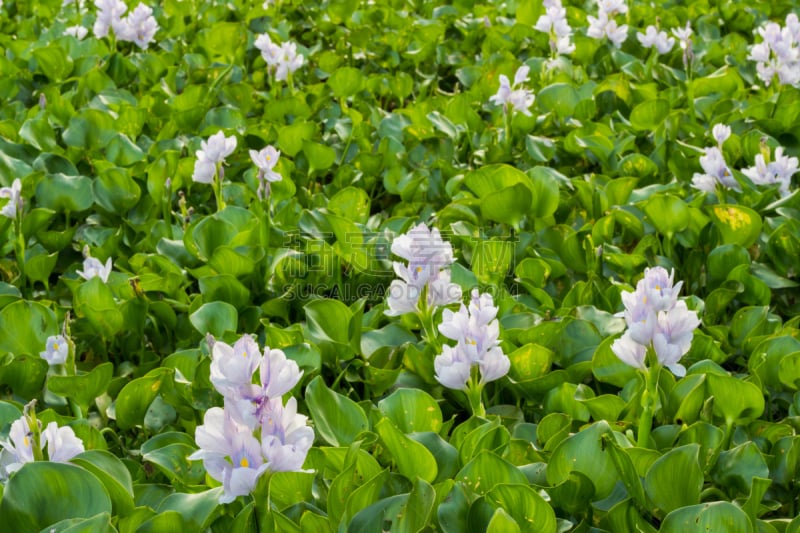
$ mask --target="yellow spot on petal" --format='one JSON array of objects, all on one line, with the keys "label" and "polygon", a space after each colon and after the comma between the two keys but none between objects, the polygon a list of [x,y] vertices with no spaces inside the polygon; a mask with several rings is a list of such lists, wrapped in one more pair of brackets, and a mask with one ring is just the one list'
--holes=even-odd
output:
[{"label": "yellow spot on petal", "polygon": [[242,457],[242,458],[240,461],[240,467],[247,468],[249,467],[249,462],[246,457]]},{"label": "yellow spot on petal", "polygon": [[28,437],[26,435],[23,440],[23,443],[25,447],[29,447],[30,445],[30,441]]},{"label": "yellow spot on petal", "polygon": [[418,266],[417,268],[416,266],[416,272],[419,273],[422,271],[422,267]]},{"label": "yellow spot on petal", "polygon": [[658,289],[659,291],[661,290],[661,286],[657,284],[655,287],[657,291]]},{"label": "yellow spot on petal", "polygon": [[59,344],[58,343],[54,343],[53,346],[54,351],[58,351],[60,348]]}]

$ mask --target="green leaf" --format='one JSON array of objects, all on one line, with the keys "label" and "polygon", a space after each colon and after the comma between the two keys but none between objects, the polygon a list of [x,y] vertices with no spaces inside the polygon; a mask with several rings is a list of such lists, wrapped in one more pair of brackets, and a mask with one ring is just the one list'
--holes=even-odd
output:
[{"label": "green leaf", "polygon": [[138,202],[141,194],[141,190],[135,181],[131,177],[127,171],[119,168],[110,168],[100,174],[93,182],[93,190],[98,205],[110,213],[117,214],[122,216]]},{"label": "green leaf", "polygon": [[53,81],[59,81],[63,80],[72,72],[73,66],[73,61],[63,48],[54,44],[52,44],[33,50],[33,54],[39,67],[44,74]]},{"label": "green leaf", "polygon": [[536,95],[537,102],[540,109],[545,112],[553,111],[562,121],[574,113],[575,108],[580,101],[580,96],[578,92],[572,85],[565,83],[555,83],[540,90]]},{"label": "green leaf", "polygon": [[36,197],[38,206],[48,208],[58,212],[69,212],[74,213],[84,211],[90,208],[94,202],[94,198],[91,179],[84,176],[70,176],[62,174],[51,174],[44,177],[38,184],[36,188]]},{"label": "green leaf", "polygon": [[118,426],[122,429],[128,429],[144,423],[145,414],[164,383],[173,373],[172,369],[160,368],[143,377],[135,379],[123,387],[118,394],[115,404],[116,418]]},{"label": "green leaf", "polygon": [[705,533],[718,531],[722,532],[753,533],[753,528],[746,514],[737,506],[729,502],[711,502],[677,509],[668,514],[662,523],[659,533]]},{"label": "green leaf", "polygon": [[398,471],[412,481],[418,477],[432,483],[436,479],[438,472],[438,466],[434,457],[426,447],[403,434],[388,418],[384,418],[375,425],[375,429],[380,436],[382,441],[390,453],[393,461],[397,464]]},{"label": "green leaf", "polygon": [[713,374],[707,374],[707,381],[710,394],[714,396],[714,412],[723,417],[727,424],[746,424],[758,418],[763,414],[765,407],[764,397],[759,387],[754,384],[733,377]]},{"label": "green leaf", "polygon": [[218,338],[222,337],[226,331],[236,332],[238,325],[238,314],[235,307],[226,302],[216,301],[214,302],[206,303],[189,316],[190,321],[196,330],[204,335],[209,333]]},{"label": "green leaf", "polygon": [[755,210],[739,205],[721,204],[710,208],[711,219],[720,232],[723,244],[738,244],[746,248],[751,247],[760,234],[762,226],[761,218]]},{"label": "green leaf", "polygon": [[462,468],[455,477],[470,490],[478,494],[486,494],[499,484],[527,484],[527,478],[519,469],[490,451],[484,450]]},{"label": "green leaf", "polygon": [[104,485],[113,505],[113,511],[115,515],[124,516],[130,513],[134,507],[133,499],[134,495],[131,476],[128,470],[119,458],[103,450],[88,450],[72,458],[70,462],[87,470],[96,476]]},{"label": "green leaf", "polygon": [[25,463],[21,469],[12,476],[5,487],[0,505],[0,514],[3,518],[4,527],[11,531],[39,531],[62,520],[73,518],[89,518],[101,513],[112,513],[111,500],[102,483],[90,472],[73,464],[44,462]]},{"label": "green leaf", "polygon": [[124,326],[124,318],[118,307],[111,290],[98,275],[80,284],[76,289],[74,305],[77,316],[84,318],[106,339],[112,338]]},{"label": "green leaf", "polygon": [[38,357],[45,348],[47,338],[58,333],[55,314],[51,310],[40,303],[23,300],[18,300],[0,309],[0,353],[7,352],[17,355],[27,354]]},{"label": "green leaf", "polygon": [[699,503],[704,480],[703,474],[698,462],[699,444],[689,444],[671,450],[654,462],[647,472],[645,478],[644,487],[648,496],[658,508],[667,513],[679,508]]},{"label": "green leaf", "polygon": [[644,210],[647,215],[649,221],[664,235],[671,237],[677,232],[684,230],[689,226],[690,220],[690,212],[687,204],[681,199],[673,196],[661,195],[655,195],[650,198],[644,206]]},{"label": "green leaf", "polygon": [[183,517],[184,527],[189,530],[204,531],[222,510],[222,506],[218,502],[222,492],[222,488],[216,488],[193,494],[173,493],[164,500],[158,508],[158,512],[176,511]]},{"label": "green leaf", "polygon": [[307,386],[305,396],[308,407],[316,429],[321,437],[327,442],[335,446],[345,446],[353,442],[359,434],[370,427],[366,415],[361,407],[350,399],[328,388],[320,376],[316,376]]},{"label": "green leaf", "polygon": [[555,513],[548,503],[529,485],[509,484],[498,484],[486,494],[486,501],[492,504],[499,509],[505,509],[517,524],[521,525],[523,531],[542,533],[556,533],[557,527]]},{"label": "green leaf", "polygon": [[630,121],[632,126],[636,129],[642,131],[650,131],[654,130],[662,123],[669,113],[671,109],[669,101],[664,99],[656,99],[643,102],[639,104],[631,110]]},{"label": "green leaf", "polygon": [[435,399],[425,392],[419,389],[401,388],[379,402],[378,407],[383,414],[388,418],[404,433],[425,432],[429,431],[437,433],[441,430],[443,420],[441,410]]},{"label": "green leaf", "polygon": [[47,385],[50,392],[74,399],[79,406],[86,412],[95,399],[105,393],[113,375],[114,365],[107,361],[95,367],[88,373],[69,376],[54,375],[49,377]]},{"label": "green leaf", "polygon": [[332,73],[327,82],[336,98],[343,98],[355,95],[361,89],[363,82],[363,76],[360,70],[352,67],[341,67]]},{"label": "green leaf", "polygon": [[529,211],[533,196],[529,188],[520,183],[514,185],[489,194],[483,197],[480,205],[482,216],[487,219],[493,221],[507,224],[515,228],[519,227],[520,221]]},{"label": "green leaf", "polygon": [[607,422],[601,421],[590,426],[564,440],[553,452],[547,468],[547,480],[552,485],[558,485],[568,480],[571,472],[576,471],[584,475],[594,484],[597,499],[605,498],[611,491],[618,478],[612,459],[602,442],[602,436],[611,431]]},{"label": "green leaf", "polygon": [[496,284],[502,283],[508,273],[514,257],[514,242],[491,239],[478,241],[473,251],[472,260],[472,270],[479,282],[485,284],[491,283]]}]

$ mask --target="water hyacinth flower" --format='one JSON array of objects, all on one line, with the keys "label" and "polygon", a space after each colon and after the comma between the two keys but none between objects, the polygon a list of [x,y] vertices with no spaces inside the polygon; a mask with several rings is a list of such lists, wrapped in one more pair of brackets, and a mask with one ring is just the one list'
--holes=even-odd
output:
[{"label": "water hyacinth flower", "polygon": [[572,30],[568,23],[566,16],[566,10],[562,5],[560,0],[545,0],[543,4],[545,8],[545,14],[541,15],[537,21],[534,27],[538,31],[546,33],[550,36],[549,44],[553,55],[561,54],[568,55],[575,51],[575,45],[571,42]]},{"label": "water hyacinth flower", "polygon": [[637,38],[644,48],[655,48],[661,56],[671,51],[675,43],[675,38],[669,37],[666,31],[659,31],[655,26],[651,25],[646,28],[645,33],[637,32]]},{"label": "water hyacinth flower", "polygon": [[0,188],[0,198],[7,198],[8,202],[0,210],[0,215],[4,216],[11,219],[16,219],[17,213],[22,210],[21,181],[17,177],[10,187],[4,187]]},{"label": "water hyacinth flower", "polygon": [[[38,458],[34,450],[34,436],[27,413],[23,416],[12,423],[10,428],[8,440],[0,440],[0,446],[2,450],[0,454],[0,478],[4,478],[20,469],[25,463],[32,462]],[[56,422],[50,422],[41,434],[39,441],[39,450],[47,449],[47,460],[54,462],[66,462],[86,450],[82,441],[77,437],[72,429],[67,426],[59,427]],[[40,453],[38,459],[45,459]]]},{"label": "water hyacinth flower", "polygon": [[[203,424],[196,428],[195,437],[199,449],[189,456],[189,460],[202,460],[209,475],[224,485],[220,503],[228,503],[255,490],[259,477],[267,471],[300,471],[314,439],[313,429],[307,425],[307,417],[297,413],[296,400],[291,397],[284,406],[282,397],[298,383],[302,375],[296,362],[288,359],[281,350],[265,348],[263,355],[253,337],[245,334],[232,346],[216,340],[212,346],[211,382],[224,397],[224,408],[214,407],[206,412]],[[255,368],[259,369],[259,384],[252,383]]]},{"label": "water hyacinth flower", "polygon": [[94,4],[98,10],[93,28],[94,37],[101,38],[106,37],[112,28],[116,36],[123,28],[122,16],[127,10],[127,5],[121,0],[95,0]]},{"label": "water hyacinth flower", "polygon": [[721,149],[725,141],[729,138],[731,134],[731,127],[723,124],[716,124],[712,129],[712,135],[717,142],[719,148]]},{"label": "water hyacinth flower", "polygon": [[789,85],[796,86],[800,85],[800,21],[797,14],[789,13],[785,20],[785,27],[771,21],[758,29],[758,34],[762,35],[762,42],[755,44],[751,47],[748,59],[756,62],[756,69],[759,77],[768,87],[777,78],[779,85]]},{"label": "water hyacinth flower", "polygon": [[[400,262],[393,262],[394,271],[402,279],[393,281],[388,290],[387,304],[390,308],[384,312],[391,317],[407,313],[421,311],[420,303],[428,308],[454,303],[461,300],[461,290],[459,286],[450,282],[450,272],[445,269],[455,261],[451,244],[443,240],[437,227],[430,230],[423,222],[397,238],[391,244],[391,252],[407,261],[407,265]],[[419,302],[424,291],[427,300]]]},{"label": "water hyacinth flower", "polygon": [[597,39],[607,38],[618,49],[627,38],[628,28],[627,24],[619,25],[613,17],[627,13],[628,9],[625,0],[596,0],[598,7],[598,17],[587,16],[590,25],[587,31],[587,36]]},{"label": "water hyacinth flower", "polygon": [[659,364],[668,368],[677,376],[685,375],[686,370],[678,361],[690,349],[694,331],[701,324],[696,312],[688,309],[685,302],[678,300],[678,295],[683,282],[673,284],[674,272],[667,272],[663,267],[645,268],[645,275],[637,284],[634,292],[623,291],[621,295],[625,309],[623,313],[628,327],[625,333],[613,343],[611,349],[626,364],[646,371],[646,356],[648,349],[652,349]]},{"label": "water hyacinth flower", "polygon": [[69,345],[67,339],[62,335],[48,337],[45,351],[40,352],[40,357],[47,361],[50,366],[63,364],[66,362],[69,352]]},{"label": "water hyacinth flower", "polygon": [[96,258],[88,256],[84,259],[83,266],[83,270],[78,270],[76,273],[85,280],[89,280],[95,277],[100,277],[103,282],[107,282],[112,268],[112,260],[109,256],[106,261],[105,264]]},{"label": "water hyacinth flower", "polygon": [[117,35],[118,40],[133,42],[142,49],[147,49],[153,40],[158,29],[158,25],[153,13],[153,9],[141,3],[121,21],[119,31]]},{"label": "water hyacinth flower", "polygon": [[693,50],[691,38],[693,32],[689,21],[687,21],[685,28],[674,28],[672,31],[673,35],[679,40],[679,45],[683,52],[683,61],[684,67],[688,72],[693,56]]},{"label": "water hyacinth flower", "polygon": [[705,173],[694,173],[692,180],[692,186],[696,189],[711,193],[715,192],[718,184],[741,192],[741,187],[733,176],[731,171],[726,162],[724,156],[718,147],[712,147],[704,149],[704,155],[698,159]]},{"label": "water hyacinth flower", "polygon": [[272,41],[268,34],[261,34],[256,39],[254,43],[255,47],[259,49],[270,71],[274,72],[276,81],[285,80],[302,66],[304,62],[304,56],[298,53],[296,43],[291,42],[287,42],[280,45]]},{"label": "water hyacinth flower", "polygon": [[218,166],[224,163],[227,156],[231,155],[236,148],[237,144],[237,140],[235,136],[226,137],[222,131],[220,131],[213,135],[206,141],[201,141],[201,149],[196,152],[197,161],[196,159],[192,180],[196,182],[209,184],[213,183],[214,178],[217,173]]},{"label": "water hyacinth flower", "polygon": [[489,293],[479,294],[478,289],[473,289],[469,307],[462,305],[458,312],[444,310],[439,330],[443,336],[457,342],[455,347],[445,346],[441,355],[434,359],[437,380],[449,388],[466,390],[472,366],[477,366],[480,374],[479,385],[499,379],[508,373],[510,361],[499,346],[499,323],[496,317],[499,308],[494,306],[492,297]]},{"label": "water hyacinth flower", "polygon": [[76,37],[76,39],[81,40],[85,38],[88,33],[88,29],[81,25],[76,25],[66,28],[64,31],[64,35],[68,35]]},{"label": "water hyacinth flower", "polygon": [[282,176],[273,170],[280,158],[280,151],[276,150],[273,146],[269,145],[259,151],[251,150],[249,152],[252,161],[259,168],[258,176],[259,184],[257,192],[258,198],[262,200],[269,195],[270,188],[270,184],[282,180]]},{"label": "water hyacinth flower", "polygon": [[517,69],[514,78],[514,82],[512,85],[506,75],[500,75],[500,86],[496,94],[490,97],[490,102],[499,106],[503,106],[504,112],[508,112],[509,107],[528,116],[532,116],[529,110],[535,99],[533,93],[528,89],[518,86],[528,81],[528,77],[530,69],[528,66],[524,65]]},{"label": "water hyacinth flower", "polygon": [[769,149],[766,148],[767,157],[762,153],[757,154],[755,158],[755,165],[742,170],[742,173],[748,177],[755,185],[766,185],[779,184],[779,192],[782,197],[788,196],[790,192],[791,179],[794,174],[798,172],[798,158],[783,155],[783,147],[776,147],[774,155],[774,160],[768,161],[769,153]]}]

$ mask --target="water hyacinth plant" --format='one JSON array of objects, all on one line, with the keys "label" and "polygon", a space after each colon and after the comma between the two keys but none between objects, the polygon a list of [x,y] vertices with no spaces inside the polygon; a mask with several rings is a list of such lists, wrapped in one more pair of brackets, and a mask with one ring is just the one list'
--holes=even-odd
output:
[{"label": "water hyacinth plant", "polygon": [[797,533],[800,529],[800,351],[798,161],[800,154],[797,2],[673,2],[633,0],[474,2],[6,0],[0,6],[0,409],[0,531],[136,533],[165,530],[214,532],[496,532]]}]

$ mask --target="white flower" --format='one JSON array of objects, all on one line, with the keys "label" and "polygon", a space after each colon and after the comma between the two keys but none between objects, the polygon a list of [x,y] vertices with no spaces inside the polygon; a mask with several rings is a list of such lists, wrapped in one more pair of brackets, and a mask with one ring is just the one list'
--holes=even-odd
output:
[{"label": "white flower", "polygon": [[712,147],[704,149],[704,155],[698,159],[705,174],[694,173],[692,183],[693,187],[708,192],[714,192],[718,183],[728,188],[738,191],[742,190],[740,186],[733,176],[731,171],[728,166],[721,151],[718,147]]},{"label": "white flower", "polygon": [[716,124],[712,129],[712,135],[717,142],[720,148],[724,143],[731,135],[731,127],[723,124]]},{"label": "white flower", "polygon": [[295,43],[291,42],[286,42],[281,47],[281,55],[276,70],[276,80],[279,81],[286,80],[290,74],[292,74],[302,66],[304,61],[304,56],[297,53],[297,48]]},{"label": "white flower", "polygon": [[261,54],[268,66],[277,66],[281,59],[282,53],[282,49],[280,45],[273,43],[268,34],[261,34],[256,39],[254,44],[261,52]]},{"label": "white flower", "polygon": [[110,29],[114,30],[116,36],[124,27],[121,17],[127,10],[127,5],[121,0],[95,0],[95,5],[98,10],[93,28],[94,35],[98,38],[102,38],[107,36]]},{"label": "white flower", "polygon": [[446,344],[442,349],[442,354],[438,355],[434,360],[435,378],[445,387],[456,390],[465,390],[470,376],[472,363],[465,358],[461,352]]},{"label": "white flower", "polygon": [[83,263],[83,271],[78,270],[77,274],[85,280],[89,280],[95,277],[100,277],[103,282],[107,282],[112,268],[112,260],[109,256],[104,264],[94,257],[88,256]]},{"label": "white flower", "polygon": [[80,40],[84,39],[88,33],[88,29],[80,25],[77,25],[66,28],[63,35],[68,35],[73,36]]},{"label": "white flower", "polygon": [[0,210],[0,214],[9,218],[15,219],[18,211],[22,209],[21,184],[20,178],[16,178],[10,187],[4,187],[0,188],[0,198],[7,198],[8,202]]},{"label": "white flower", "polygon": [[798,158],[785,156],[783,154],[783,147],[777,147],[774,156],[775,160],[767,163],[763,154],[757,154],[755,158],[755,166],[741,170],[755,185],[771,185],[776,183],[780,185],[779,190],[781,196],[788,196],[790,192],[791,179],[794,174],[798,172]]},{"label": "white flower", "polygon": [[500,75],[500,86],[496,94],[490,97],[490,102],[499,106],[503,106],[506,111],[510,105],[515,110],[523,113],[528,116],[531,116],[529,109],[535,98],[531,91],[522,87],[516,88],[519,85],[527,82],[530,68],[525,64],[516,70],[513,86],[505,75]]},{"label": "white flower", "polygon": [[210,368],[210,380],[215,387],[223,396],[237,398],[252,385],[252,376],[261,363],[262,358],[259,347],[250,335],[244,335],[232,346],[220,341],[215,341],[211,349],[212,360]]},{"label": "white flower", "polygon": [[283,177],[273,170],[280,158],[280,151],[276,150],[273,146],[269,145],[259,151],[250,150],[249,153],[253,162],[259,169],[260,173],[267,181],[272,182],[280,181]]},{"label": "white flower", "polygon": [[627,38],[628,28],[626,24],[619,26],[616,21],[610,15],[604,11],[600,11],[597,18],[591,16],[587,16],[590,25],[587,31],[587,36],[597,39],[601,39],[606,36],[618,49]]},{"label": "white flower", "polygon": [[555,54],[570,54],[575,50],[575,46],[571,41],[572,30],[568,23],[566,16],[567,12],[559,0],[548,0],[543,4],[546,10],[545,14],[541,15],[537,21],[535,29],[548,34],[551,51]]},{"label": "white flower", "polygon": [[42,446],[47,445],[48,455],[49,460],[55,462],[65,462],[77,455],[84,452],[85,450],[83,441],[77,437],[72,428],[67,426],[59,427],[56,422],[50,422],[42,433]]},{"label": "white flower", "polygon": [[0,445],[3,449],[3,455],[4,477],[20,469],[25,463],[34,461],[33,448],[33,443],[31,437],[31,431],[27,417],[23,415],[20,419],[15,420],[11,425],[9,432],[9,439],[4,441],[0,439]]},{"label": "white flower", "polygon": [[121,32],[117,36],[119,40],[133,42],[142,49],[147,49],[150,43],[153,42],[155,34],[159,28],[156,20],[152,14],[153,9],[141,3],[122,21],[121,28]]},{"label": "white flower", "polygon": [[221,131],[213,135],[206,141],[201,141],[201,149],[195,152],[197,157],[192,178],[194,182],[207,183],[212,183],[217,171],[217,166],[225,162],[225,158],[231,154],[235,149],[237,145],[237,140],[235,136],[225,137],[223,132]]},{"label": "white flower", "polygon": [[56,365],[63,364],[66,362],[69,351],[69,347],[67,339],[62,334],[57,336],[49,336],[46,342],[46,351],[40,352],[40,356],[47,361],[49,365]]},{"label": "white flower", "polygon": [[290,398],[284,407],[281,399],[278,397],[268,403],[262,426],[261,440],[262,452],[268,464],[268,470],[275,472],[300,472],[314,440],[314,430],[307,425],[307,417],[297,413],[297,402],[294,397]]},{"label": "white flower", "polygon": [[693,33],[689,21],[684,28],[673,28],[672,33],[679,39],[681,48],[686,48],[691,46],[691,37]]},{"label": "white flower", "polygon": [[671,37],[664,31],[659,31],[655,26],[651,25],[646,28],[646,33],[644,34],[637,32],[637,38],[644,47],[649,48],[655,47],[660,55],[666,54],[671,50],[675,43],[675,39]]}]

